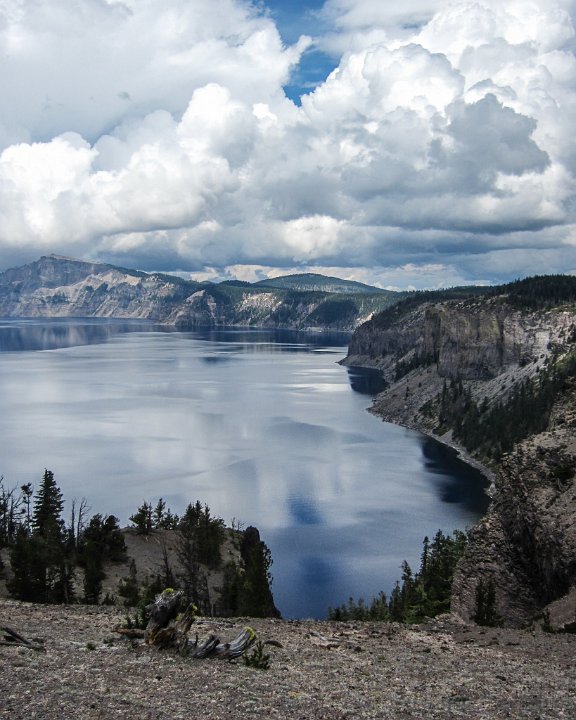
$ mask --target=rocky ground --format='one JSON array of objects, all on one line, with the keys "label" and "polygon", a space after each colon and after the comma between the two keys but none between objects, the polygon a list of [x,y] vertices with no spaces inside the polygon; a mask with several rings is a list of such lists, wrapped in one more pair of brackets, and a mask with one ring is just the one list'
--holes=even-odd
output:
[{"label": "rocky ground", "polygon": [[512,718],[551,720],[576,717],[576,635],[550,635],[542,632],[479,628],[445,616],[425,626],[246,619],[230,620],[199,620],[194,628],[201,637],[214,630],[224,639],[232,639],[245,624],[251,624],[262,640],[276,640],[282,647],[269,646],[270,668],[264,671],[247,667],[241,661],[191,660],[130,641],[112,631],[125,618],[119,608],[78,606],[45,606],[0,599],[0,625],[8,626],[29,638],[41,638],[46,652],[0,645],[0,716],[18,720],[49,720],[113,718],[148,720],[173,720],[201,716],[209,719],[271,717],[305,720],[321,719],[370,718],[445,720],[459,718],[478,720]]}]

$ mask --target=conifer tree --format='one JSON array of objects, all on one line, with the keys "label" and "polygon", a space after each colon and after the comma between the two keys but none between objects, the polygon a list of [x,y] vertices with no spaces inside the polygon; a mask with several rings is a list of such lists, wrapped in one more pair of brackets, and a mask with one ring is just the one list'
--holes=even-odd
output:
[{"label": "conifer tree", "polygon": [[239,600],[239,613],[254,617],[279,617],[280,615],[274,603],[270,587],[272,578],[270,572],[272,561],[270,550],[261,540],[257,528],[250,526],[245,530],[241,546],[241,554],[244,566],[244,573],[241,584]]},{"label": "conifer tree", "polygon": [[32,519],[32,528],[34,533],[46,539],[59,543],[62,541],[64,532],[64,524],[61,518],[64,503],[62,494],[55,481],[53,471],[45,470],[42,482],[36,494]]},{"label": "conifer tree", "polygon": [[73,558],[68,551],[65,525],[61,517],[63,506],[62,493],[56,484],[52,471],[45,470],[41,485],[34,499],[34,505],[29,528],[25,525],[21,526],[11,554],[11,562],[14,578],[10,588],[12,594],[21,599],[44,602],[69,603],[73,597]]}]

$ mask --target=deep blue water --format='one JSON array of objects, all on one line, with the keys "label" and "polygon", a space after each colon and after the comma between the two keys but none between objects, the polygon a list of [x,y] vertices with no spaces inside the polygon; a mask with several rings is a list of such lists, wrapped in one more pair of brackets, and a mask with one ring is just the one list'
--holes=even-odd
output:
[{"label": "deep blue water", "polygon": [[93,512],[113,513],[124,523],[142,501],[163,497],[174,512],[181,512],[189,501],[201,500],[228,523],[233,519],[257,526],[273,554],[274,596],[284,617],[325,617],[327,607],[345,602],[350,595],[368,598],[392,588],[405,558],[417,569],[423,536],[473,525],[487,507],[483,476],[460,461],[452,451],[418,433],[380,421],[365,411],[380,382],[378,372],[344,368],[337,363],[346,353],[347,336],[243,330],[169,332],[139,321],[0,321],[0,471],[9,487],[39,481],[45,468],[52,469],[66,499],[86,497]]}]

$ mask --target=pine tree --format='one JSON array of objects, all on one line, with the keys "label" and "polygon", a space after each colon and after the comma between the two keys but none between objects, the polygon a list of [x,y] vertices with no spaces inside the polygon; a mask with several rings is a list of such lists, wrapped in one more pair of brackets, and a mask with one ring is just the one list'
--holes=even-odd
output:
[{"label": "pine tree", "polygon": [[[73,597],[73,558],[68,551],[66,529],[61,516],[63,505],[62,493],[56,484],[53,473],[49,470],[45,470],[41,485],[35,497],[33,511],[30,522],[31,530],[25,525],[21,525],[11,556],[11,561],[14,578],[9,589],[17,598],[43,602],[69,603]],[[23,491],[30,486],[23,486]]]},{"label": "pine tree", "polygon": [[239,613],[254,617],[279,617],[280,615],[274,604],[270,586],[272,580],[270,572],[272,560],[270,551],[261,539],[257,528],[250,526],[245,530],[241,546],[241,554],[244,566],[244,574],[240,590],[239,605]]},{"label": "pine tree", "polygon": [[42,482],[34,500],[34,508],[32,518],[32,527],[34,534],[38,535],[48,540],[58,543],[62,542],[64,531],[64,524],[61,518],[62,511],[64,506],[62,494],[55,481],[53,471],[45,470]]},{"label": "pine tree", "polygon": [[118,594],[124,598],[124,605],[127,607],[134,607],[138,605],[140,598],[140,593],[137,575],[137,570],[135,561],[132,558],[129,568],[129,576],[120,580],[118,587]]},{"label": "pine tree", "polygon": [[129,520],[136,526],[138,533],[145,534],[151,533],[154,526],[153,519],[153,512],[151,504],[145,501],[138,509],[136,513],[130,516]]},{"label": "pine tree", "polygon": [[103,569],[105,560],[120,561],[125,557],[126,549],[124,538],[120,530],[117,517],[111,516],[103,517],[99,514],[95,514],[90,520],[78,539],[78,563],[84,570],[84,598],[86,603],[98,604],[102,588],[102,581],[105,576]]},{"label": "pine tree", "polygon": [[40,538],[33,537],[25,527],[21,526],[17,531],[15,541],[11,549],[10,557],[12,572],[12,578],[8,584],[8,590],[13,597],[25,601],[36,602],[45,600],[45,579],[46,569],[43,552],[43,544]]}]

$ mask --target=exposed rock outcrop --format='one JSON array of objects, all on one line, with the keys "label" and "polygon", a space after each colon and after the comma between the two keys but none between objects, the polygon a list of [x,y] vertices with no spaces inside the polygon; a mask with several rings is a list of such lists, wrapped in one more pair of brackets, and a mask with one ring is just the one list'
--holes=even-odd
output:
[{"label": "exposed rock outcrop", "polygon": [[565,412],[556,412],[556,422],[561,419],[561,424],[522,443],[511,453],[503,458],[497,475],[492,505],[487,515],[472,532],[470,545],[456,574],[453,590],[453,610],[469,619],[474,613],[476,588],[480,577],[492,578],[496,586],[496,610],[510,624],[520,626],[534,618],[549,613],[552,626],[561,629],[576,622],[576,486],[574,474],[576,467],[576,415],[573,410],[576,395],[573,391],[559,403]]},{"label": "exposed rock outcrop", "polygon": [[378,316],[361,326],[353,335],[345,364],[350,365],[358,364],[382,368],[390,381],[394,380],[398,364],[416,358],[423,365],[435,363],[437,373],[441,378],[471,380],[490,380],[510,370],[516,373],[519,368],[549,356],[555,347],[563,344],[575,321],[574,313],[569,311],[522,312],[506,305],[501,298],[474,299],[464,301],[440,303],[426,302],[410,313],[382,324]]},{"label": "exposed rock outcrop", "polygon": [[440,421],[441,394],[456,383],[461,396],[462,412],[470,402],[479,408],[503,406],[531,380],[531,387],[538,388],[542,377],[550,378],[575,351],[576,308],[569,304],[538,310],[522,310],[508,303],[505,295],[447,302],[426,302],[407,311],[387,311],[359,328],[352,338],[345,364],[381,368],[389,386],[376,398],[372,411],[386,420],[422,430],[458,448],[473,461],[489,465],[485,469],[494,482],[492,503],[487,515],[472,532],[469,547],[454,580],[453,609],[467,619],[473,617],[479,579],[495,581],[497,610],[506,623],[519,626],[545,615],[565,627],[576,621],[576,606],[563,597],[573,598],[576,586],[576,417],[574,410],[576,381],[569,375],[555,397],[545,430],[530,434],[496,462],[483,452],[459,448],[455,422]]},{"label": "exposed rock outcrop", "polygon": [[232,326],[303,329],[320,328],[349,331],[378,311],[396,301],[401,295],[389,292],[362,292],[353,284],[349,295],[342,292],[347,285],[337,286],[337,292],[302,291],[280,286],[275,288],[257,284],[241,283],[201,284],[158,273],[151,274],[117,267],[103,263],[87,262],[51,255],[23,267],[8,270],[0,274],[0,317],[63,317],[130,318],[151,320],[183,329],[199,327]]}]

